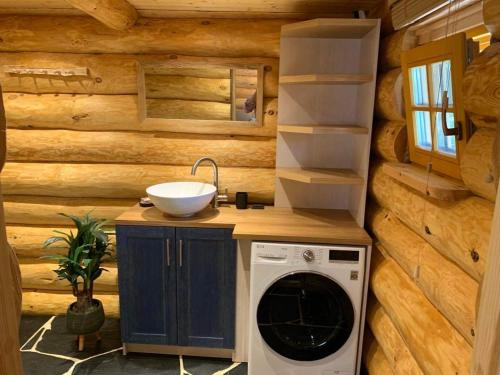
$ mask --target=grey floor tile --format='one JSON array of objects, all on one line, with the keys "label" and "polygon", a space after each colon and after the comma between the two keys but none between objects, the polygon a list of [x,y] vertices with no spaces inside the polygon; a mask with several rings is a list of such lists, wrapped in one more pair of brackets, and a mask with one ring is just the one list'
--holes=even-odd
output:
[{"label": "grey floor tile", "polygon": [[36,353],[26,352],[22,354],[22,356],[24,371],[24,375],[60,375],[65,373],[73,364],[73,362],[60,359]]},{"label": "grey floor tile", "polygon": [[157,375],[179,375],[179,362],[177,356],[154,355],[138,354],[130,353],[124,356],[119,351],[92,359],[78,365],[74,373],[76,375]]},{"label": "grey floor tile", "polygon": [[83,352],[79,352],[77,346],[76,335],[68,333],[66,329],[66,323],[64,315],[56,318],[52,324],[52,329],[46,332],[43,339],[38,346],[38,350],[51,353],[55,353],[79,359],[83,359],[121,347],[120,328],[118,319],[107,319],[101,329],[102,341],[97,341],[95,335],[87,335],[85,339],[85,348]]},{"label": "grey floor tile", "polygon": [[[119,319],[107,319],[101,331],[102,341],[97,343],[93,334],[86,337],[85,351],[80,353],[77,349],[76,336],[66,332],[65,316],[57,316],[52,322],[52,329],[45,332],[42,340],[37,347],[39,351],[56,354],[79,359],[89,359],[77,365],[72,375],[180,375],[180,362],[177,356],[130,353],[123,357],[121,350],[91,358],[99,354],[121,347]],[[72,366],[73,362],[36,353],[22,352],[25,375],[62,375]],[[184,368],[194,375],[211,375],[216,372],[226,369],[233,363],[229,360],[208,358],[184,357]],[[23,316],[21,323],[20,336],[23,343],[51,318],[48,316]],[[242,364],[230,371],[228,375],[247,375],[247,364]],[[33,344],[36,338],[29,343]]]}]

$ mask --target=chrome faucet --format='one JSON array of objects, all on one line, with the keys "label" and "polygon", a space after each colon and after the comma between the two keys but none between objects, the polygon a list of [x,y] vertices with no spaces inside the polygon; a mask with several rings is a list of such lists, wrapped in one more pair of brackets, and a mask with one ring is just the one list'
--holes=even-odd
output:
[{"label": "chrome faucet", "polygon": [[218,167],[215,161],[208,157],[202,157],[195,162],[192,166],[191,175],[195,175],[198,167],[201,163],[205,161],[209,162],[212,166],[213,174],[213,184],[216,188],[216,193],[212,201],[212,207],[215,208],[219,207],[219,202],[227,202],[228,200],[227,187],[225,190],[224,194],[219,194],[219,182]]}]

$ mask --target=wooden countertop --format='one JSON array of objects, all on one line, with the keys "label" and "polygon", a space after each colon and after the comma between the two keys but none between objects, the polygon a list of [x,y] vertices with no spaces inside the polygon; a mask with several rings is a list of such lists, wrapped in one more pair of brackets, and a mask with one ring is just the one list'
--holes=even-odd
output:
[{"label": "wooden countertop", "polygon": [[291,242],[363,245],[372,245],[372,240],[364,229],[358,226],[348,211],[342,210],[300,209],[278,208],[267,206],[262,210],[247,209],[238,211],[234,206],[230,205],[216,209],[208,208],[194,216],[189,218],[178,218],[165,215],[154,207],[144,208],[136,205],[115,219],[116,225],[141,225],[187,227],[233,228],[233,238],[238,239]]}]

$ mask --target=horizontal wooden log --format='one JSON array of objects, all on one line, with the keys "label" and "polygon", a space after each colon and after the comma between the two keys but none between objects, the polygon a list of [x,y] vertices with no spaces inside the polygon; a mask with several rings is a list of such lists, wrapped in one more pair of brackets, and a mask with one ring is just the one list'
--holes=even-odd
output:
[{"label": "horizontal wooden log", "polygon": [[147,115],[148,118],[186,119],[213,120],[231,120],[231,106],[229,103],[225,103],[201,101],[184,100],[166,99],[146,99]]},{"label": "horizontal wooden log", "polygon": [[371,331],[377,342],[384,353],[395,375],[425,375],[422,371],[407,346],[403,338],[383,308],[373,295],[369,300],[366,318]]},{"label": "horizontal wooden log", "polygon": [[136,22],[138,18],[138,11],[126,0],[67,0],[72,6],[84,12],[93,17],[108,27],[115,30],[124,31],[132,27]]},{"label": "horizontal wooden log", "polygon": [[222,79],[230,79],[230,69],[228,68],[206,67],[208,68],[198,67],[172,67],[166,66],[162,64],[154,64],[144,67],[144,71],[146,75],[153,75],[182,76],[203,78]]},{"label": "horizontal wooden log", "polygon": [[137,57],[130,55],[117,55],[101,54],[97,55],[32,52],[28,53],[0,53],[0,58],[7,65],[56,69],[69,69],[77,66],[86,67],[88,71],[88,77],[71,77],[19,75],[5,73],[3,69],[0,70],[0,80],[5,92],[35,93],[106,94],[132,94],[137,93]]},{"label": "horizontal wooden log", "polygon": [[[71,284],[66,280],[59,280],[54,271],[57,267],[57,265],[52,263],[21,263],[20,267],[21,271],[23,289],[27,289],[39,291],[62,291],[71,292]],[[102,267],[108,271],[103,271],[101,276],[94,281],[94,291],[98,292],[118,292],[117,276],[118,274],[116,264],[102,264]]]},{"label": "horizontal wooden log", "polygon": [[235,74],[235,77],[252,77],[256,78],[258,75],[258,71],[255,69],[242,69],[238,68],[234,70]]},{"label": "horizontal wooden log", "polygon": [[[191,175],[191,167],[187,166],[130,165],[106,164],[71,164],[7,163],[1,177],[3,191],[4,195],[24,195],[65,197],[128,198],[139,198],[145,196],[145,189],[154,184],[172,181],[202,181],[213,183],[212,167],[200,167],[195,177]],[[244,191],[249,193],[250,202],[273,203],[275,170],[271,168],[219,168],[220,189],[228,188],[230,200],[234,202],[234,194],[239,191]]]},{"label": "horizontal wooden log", "polygon": [[[67,254],[67,249],[60,243],[52,245],[49,249],[43,249],[43,243],[50,237],[56,235],[55,230],[66,232],[69,232],[73,228],[65,227],[53,227],[31,226],[25,226],[7,225],[6,229],[7,235],[7,239],[17,256],[23,261],[23,259],[31,259],[30,262],[43,256],[51,254],[57,254],[62,255]],[[110,242],[109,249],[114,255],[115,249],[115,236],[110,234],[109,239]]]},{"label": "horizontal wooden log", "polygon": [[[492,123],[500,124],[500,91],[498,88],[500,85],[500,43],[495,43],[488,47],[477,57],[473,59],[472,63],[467,66],[462,85],[463,101],[465,110],[471,117],[473,122],[481,123],[482,121]],[[479,121],[473,121],[479,117]]]},{"label": "horizontal wooden log", "polygon": [[398,218],[427,241],[444,256],[452,260],[477,281],[481,280],[484,270],[488,247],[493,210],[493,204],[485,199],[473,196],[459,201],[451,202],[429,200],[415,191],[399,183],[384,173],[381,165],[375,165],[371,170],[371,176],[369,186],[370,192],[379,204],[393,212]]},{"label": "horizontal wooden log", "polygon": [[432,303],[462,335],[471,346],[474,340],[475,312],[476,297],[478,293],[478,283],[452,262],[448,260],[423,239],[405,225],[393,214],[385,209],[373,205],[369,207],[367,220],[369,226],[388,253],[414,281]]},{"label": "horizontal wooden log", "polygon": [[406,273],[391,259],[386,259],[375,249],[372,258],[372,266],[370,280],[370,285],[377,299],[381,304],[404,339],[415,359],[425,374],[468,374],[470,364],[472,348],[465,340],[427,299]]},{"label": "horizontal wooden log", "polygon": [[43,256],[51,254],[56,254],[60,255],[67,254],[67,251],[62,244],[56,244],[51,247],[50,252],[43,248],[43,243],[50,237],[55,235],[55,230],[67,231],[69,228],[61,227],[48,227],[26,226],[18,226],[6,225],[7,239],[13,250],[20,259],[27,258],[33,258],[38,259]]},{"label": "horizontal wooden log", "polygon": [[500,134],[500,130],[485,128],[478,128],[469,140],[466,146],[460,162],[460,169],[462,178],[466,186],[475,194],[494,202],[496,198],[500,169],[500,138],[497,140],[497,133]]},{"label": "horizontal wooden log", "polygon": [[369,375],[390,375],[395,374],[392,370],[389,362],[382,349],[377,342],[369,330],[365,330],[365,335],[363,347],[363,362],[367,370]]},{"label": "horizontal wooden log", "polygon": [[236,88],[235,93],[237,98],[248,98],[254,95],[255,91],[256,93],[255,89],[241,88]]},{"label": "horizontal wooden log", "polygon": [[230,93],[231,84],[230,79],[201,78],[197,77],[168,75],[156,75],[146,74],[145,78],[146,98],[153,98],[177,99],[188,100],[195,100],[213,102],[231,103]]},{"label": "horizontal wooden log", "polygon": [[235,76],[235,88],[251,89],[256,90],[257,88],[257,77],[253,76],[242,75],[238,76]]},{"label": "horizontal wooden log", "polygon": [[252,167],[273,168],[275,164],[275,138],[257,137],[225,136],[201,135],[173,133],[149,133],[111,132],[84,132],[61,130],[25,130],[9,129],[7,133],[7,160],[12,161],[53,162],[138,163],[181,165],[191,165],[199,158],[208,155],[218,162],[218,166],[241,167]]},{"label": "horizontal wooden log", "polygon": [[90,17],[36,16],[2,16],[0,20],[0,51],[33,51],[95,53],[164,53],[187,54],[202,56],[250,57],[255,56],[279,57],[280,26],[294,21],[278,20],[260,20],[198,19],[157,19],[145,18],[139,19],[135,26],[125,33],[109,29]]},{"label": "horizontal wooden log", "polygon": [[[204,73],[202,67],[211,64],[220,64],[230,66],[245,64],[264,65],[264,96],[273,98],[278,96],[279,63],[278,59],[261,57],[245,58],[199,57],[194,56],[172,55],[142,55],[108,54],[56,53],[32,52],[23,52],[9,53],[5,52],[0,54],[3,65],[50,68],[54,69],[73,68],[77,66],[86,67],[89,73],[88,77],[73,78],[69,77],[38,77],[7,74],[0,68],[0,78],[4,91],[17,93],[104,94],[136,95],[138,91],[137,84],[137,62],[148,64],[147,70],[152,74],[167,74],[175,72],[179,75],[185,71],[184,75],[193,74],[202,75],[206,78],[221,78],[219,77],[209,77],[209,73]],[[214,68],[204,70],[214,72]],[[222,71],[229,72],[228,67]]]},{"label": "horizontal wooden log", "polygon": [[62,198],[31,196],[14,196],[10,195],[4,197],[3,205],[5,214],[5,221],[7,224],[28,225],[44,225],[59,226],[72,225],[72,220],[58,214],[63,213],[80,216],[90,212],[92,216],[108,220],[112,222],[115,218],[137,203],[137,199],[109,199],[87,198]]},{"label": "horizontal wooden log", "polygon": [[388,161],[400,162],[404,162],[408,160],[408,154],[407,131],[406,125],[404,122],[392,121],[384,121],[382,120],[375,124],[374,129],[374,133],[372,141],[375,154],[380,157]]},{"label": "horizontal wooden log", "polygon": [[81,130],[128,130],[133,127],[137,128],[138,122],[137,101],[136,96],[128,95],[95,95],[91,96],[83,95],[41,95],[4,93],[3,97],[5,106],[8,127],[37,128],[50,128],[57,127]]},{"label": "horizontal wooden log", "polygon": [[[76,299],[72,294],[66,293],[48,293],[26,290],[24,290],[22,298],[22,313],[28,315],[65,315],[68,307],[72,303],[76,301]],[[103,304],[105,315],[109,318],[119,318],[119,296],[116,294],[95,294],[94,298],[99,299]]]},{"label": "horizontal wooden log", "polygon": [[195,121],[190,125],[183,124],[167,126],[163,125],[140,125],[136,96],[128,95],[79,95],[75,96],[66,94],[57,96],[46,94],[47,95],[19,94],[7,93],[3,95],[7,119],[7,126],[13,128],[54,129],[112,131],[163,131],[204,134],[217,134],[271,136],[276,135],[277,111],[277,99],[265,99],[264,104],[264,112],[263,127],[256,126],[220,125],[215,123],[211,125],[200,125]]},{"label": "horizontal wooden log", "polygon": [[381,39],[380,43],[378,69],[384,71],[385,71],[400,67],[401,65],[401,53],[415,47],[417,44],[417,38],[414,32],[407,29],[403,29],[388,35]]},{"label": "horizontal wooden log", "polygon": [[402,122],[405,121],[405,116],[403,90],[403,79],[400,68],[397,68],[378,75],[377,80],[375,103],[375,115],[378,119],[398,121]]},{"label": "horizontal wooden log", "polygon": [[496,0],[483,0],[483,14],[484,24],[488,30],[492,35],[493,38],[500,40],[500,3]]}]

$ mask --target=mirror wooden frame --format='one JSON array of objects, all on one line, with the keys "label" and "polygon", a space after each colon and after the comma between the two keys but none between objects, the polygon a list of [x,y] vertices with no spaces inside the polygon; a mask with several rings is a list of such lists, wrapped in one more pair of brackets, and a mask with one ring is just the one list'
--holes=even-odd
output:
[{"label": "mirror wooden frame", "polygon": [[[263,126],[264,107],[264,64],[251,64],[228,62],[209,63],[195,62],[183,62],[175,60],[168,60],[163,62],[144,62],[138,61],[137,66],[138,100],[138,112],[140,125],[146,128],[149,127],[156,129],[163,126],[167,127],[171,125],[227,126],[237,127],[258,128]],[[225,68],[248,69],[257,69],[257,86],[256,121],[220,120],[184,119],[156,118],[148,117],[146,101],[146,96],[145,73],[148,67],[159,67],[159,66],[167,68]]]}]

